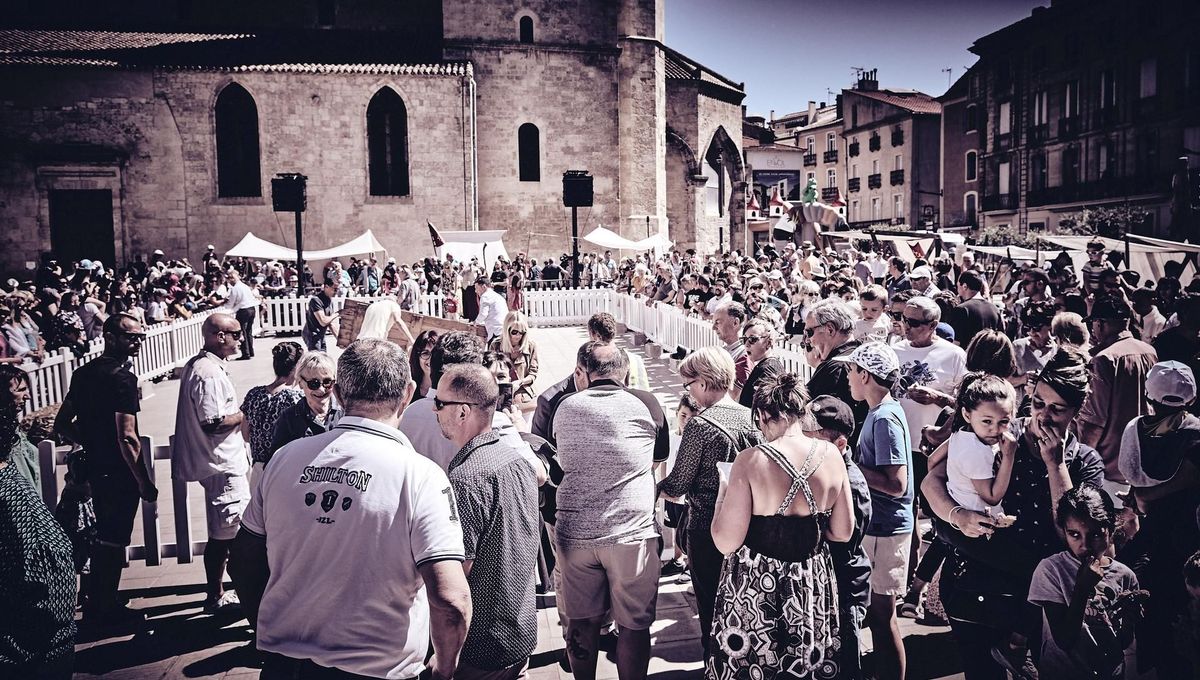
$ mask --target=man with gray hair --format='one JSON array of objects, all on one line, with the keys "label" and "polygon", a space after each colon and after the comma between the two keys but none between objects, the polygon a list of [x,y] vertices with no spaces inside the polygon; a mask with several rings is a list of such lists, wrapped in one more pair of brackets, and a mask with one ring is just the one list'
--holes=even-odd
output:
[{"label": "man with gray hair", "polygon": [[806,386],[811,397],[828,396],[838,399],[851,407],[856,425],[855,431],[849,436],[851,446],[855,445],[869,409],[866,402],[857,400],[851,395],[847,378],[848,365],[836,358],[848,355],[861,344],[851,335],[859,317],[853,307],[840,298],[828,298],[815,303],[804,320],[804,337],[802,342],[811,363],[816,367]]},{"label": "man with gray hair", "polygon": [[571,670],[577,679],[594,680],[600,628],[609,610],[619,629],[616,664],[621,678],[645,677],[650,655],[650,627],[655,619],[660,560],[660,538],[654,516],[656,495],[653,465],[666,460],[670,448],[668,423],[654,395],[623,386],[628,366],[624,352],[614,345],[592,341],[581,347],[574,377],[578,391],[563,398],[553,415],[553,425],[563,477],[557,497],[556,549],[562,581],[557,604],[568,619],[566,641]]},{"label": "man with gray hair", "polygon": [[201,351],[186,364],[181,373],[172,450],[172,474],[175,479],[187,482],[198,481],[204,489],[208,539],[203,558],[207,583],[205,611],[212,613],[239,603],[236,593],[224,591],[223,580],[230,544],[237,534],[242,514],[250,498],[248,475],[250,462],[241,428],[243,417],[235,390],[224,365],[228,358],[237,353],[243,331],[238,321],[228,313],[214,313],[205,319],[201,328],[203,343]]},{"label": "man with gray hair", "polygon": [[[262,678],[355,676],[413,678],[423,673],[429,641],[435,651],[428,664],[434,679],[453,678],[471,618],[470,591],[463,571],[464,547],[457,503],[448,477],[435,463],[417,453],[396,426],[414,390],[406,352],[387,340],[369,339],[354,341],[339,358],[335,393],[346,413],[332,431],[295,441],[283,447],[265,470],[246,511],[233,553],[233,566],[260,649],[267,653]],[[314,624],[313,616],[329,617],[324,623]]]},{"label": "man with gray hair", "polygon": [[749,316],[745,306],[737,302],[730,302],[719,305],[712,316],[712,328],[725,348],[729,352],[735,363],[735,379],[729,395],[735,400],[740,399],[741,391],[749,375],[749,359],[746,354],[746,350],[740,335],[742,327]]},{"label": "man with gray hair", "polygon": [[520,453],[504,441],[491,425],[499,394],[497,382],[489,370],[480,365],[459,364],[448,367],[439,381],[435,407],[442,434],[460,448],[449,465],[449,478],[454,491],[464,537],[465,556],[464,569],[471,592],[472,620],[455,677],[461,680],[514,680],[524,674],[529,656],[537,642],[537,618],[535,584],[536,561],[539,548],[541,516],[539,512],[537,481]]}]

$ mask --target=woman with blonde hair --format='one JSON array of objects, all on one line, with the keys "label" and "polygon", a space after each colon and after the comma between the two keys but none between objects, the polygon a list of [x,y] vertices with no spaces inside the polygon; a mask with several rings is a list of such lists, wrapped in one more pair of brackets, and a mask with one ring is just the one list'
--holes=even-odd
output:
[{"label": "woman with blonde hair", "polygon": [[797,374],[787,373],[767,378],[753,399],[753,415],[767,442],[740,452],[720,485],[711,526],[711,541],[724,557],[712,630],[711,655],[706,662],[706,678],[717,679],[778,676],[778,669],[788,669],[790,677],[841,677],[836,655],[840,626],[837,584],[827,542],[848,542],[854,529],[853,503],[847,470],[841,452],[831,443],[811,437],[804,431],[813,429],[804,382]]},{"label": "woman with blonde hair", "polygon": [[539,369],[536,345],[529,336],[529,326],[527,316],[521,311],[510,311],[505,317],[500,335],[492,341],[490,349],[504,355],[512,362],[511,377],[513,388],[513,403],[523,410],[530,410],[536,406],[536,395],[532,389]]},{"label": "woman with blonde hair", "polygon": [[271,457],[282,447],[295,440],[324,433],[336,425],[342,414],[333,397],[333,387],[336,381],[336,365],[329,355],[320,351],[308,351],[300,358],[295,367],[295,374],[304,398],[297,403],[283,411],[276,423],[269,453],[265,457],[264,466],[269,463]]},{"label": "woman with blonde hair", "polygon": [[685,495],[688,509],[685,550],[697,600],[703,643],[706,654],[711,650],[709,638],[722,560],[722,555],[713,542],[711,527],[720,481],[717,464],[732,462],[738,452],[758,444],[762,439],[753,422],[750,410],[734,401],[729,395],[736,369],[729,351],[718,347],[705,347],[689,355],[680,366],[679,373],[684,382],[684,390],[694,400],[698,410],[684,428],[672,471],[658,486],[660,494],[674,502]]}]

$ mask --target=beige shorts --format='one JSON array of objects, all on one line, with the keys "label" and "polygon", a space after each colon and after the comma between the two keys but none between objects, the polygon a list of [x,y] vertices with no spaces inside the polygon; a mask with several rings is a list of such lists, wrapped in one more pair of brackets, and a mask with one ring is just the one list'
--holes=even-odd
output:
[{"label": "beige shorts", "polygon": [[209,540],[231,540],[236,537],[242,515],[250,500],[250,487],[246,475],[232,475],[220,473],[199,481],[205,492],[205,501],[208,536]]},{"label": "beige shorts", "polygon": [[654,537],[635,543],[605,545],[593,548],[573,548],[557,547],[557,559],[562,581],[557,603],[559,609],[569,619],[579,620],[602,617],[611,610],[612,618],[618,625],[630,630],[646,630],[653,624],[656,616],[656,602],[661,565],[659,554],[660,538]]},{"label": "beige shorts", "polygon": [[876,595],[898,595],[908,592],[908,565],[912,536],[912,532],[891,536],[864,536],[862,546],[869,558],[872,566],[870,577],[871,592]]}]

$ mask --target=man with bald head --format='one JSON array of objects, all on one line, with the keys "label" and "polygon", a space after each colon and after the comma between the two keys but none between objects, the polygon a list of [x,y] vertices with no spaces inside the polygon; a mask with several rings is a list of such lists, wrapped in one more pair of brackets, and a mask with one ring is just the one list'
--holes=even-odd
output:
[{"label": "man with bald head", "polygon": [[583,680],[594,679],[600,627],[609,611],[619,628],[616,661],[621,678],[645,677],[650,653],[650,626],[655,620],[658,577],[660,573],[659,534],[654,517],[655,495],[654,464],[666,460],[669,452],[669,430],[662,410],[652,393],[623,386],[629,365],[625,353],[614,344],[591,341],[579,348],[574,379],[577,391],[563,398],[553,416],[553,426],[563,478],[557,496],[556,549],[562,581],[557,604],[567,619],[567,653],[574,676]]},{"label": "man with bald head", "polygon": [[507,680],[522,677],[537,641],[537,621],[535,579],[541,520],[535,474],[519,451],[503,439],[493,428],[493,416],[499,396],[497,381],[489,370],[478,364],[458,364],[447,367],[439,381],[434,399],[438,424],[444,436],[459,447],[447,470],[463,531],[465,561],[463,567],[471,591],[472,619],[455,676],[460,680]]},{"label": "man with bald head", "polygon": [[203,347],[184,367],[181,374],[172,457],[174,479],[199,482],[204,489],[208,536],[204,557],[207,586],[206,611],[213,612],[238,603],[236,593],[224,591],[222,583],[230,545],[238,532],[242,513],[250,499],[250,490],[247,478],[250,463],[241,429],[243,417],[234,387],[226,371],[225,362],[238,351],[243,330],[238,321],[227,313],[215,313],[204,320],[202,327]]}]

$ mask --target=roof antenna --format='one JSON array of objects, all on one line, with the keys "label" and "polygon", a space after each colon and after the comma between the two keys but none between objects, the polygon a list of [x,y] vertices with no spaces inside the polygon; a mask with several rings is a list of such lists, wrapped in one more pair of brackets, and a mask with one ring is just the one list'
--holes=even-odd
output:
[{"label": "roof antenna", "polygon": [[947,74],[948,80],[948,89],[952,84],[952,68],[946,68],[940,70]]}]

